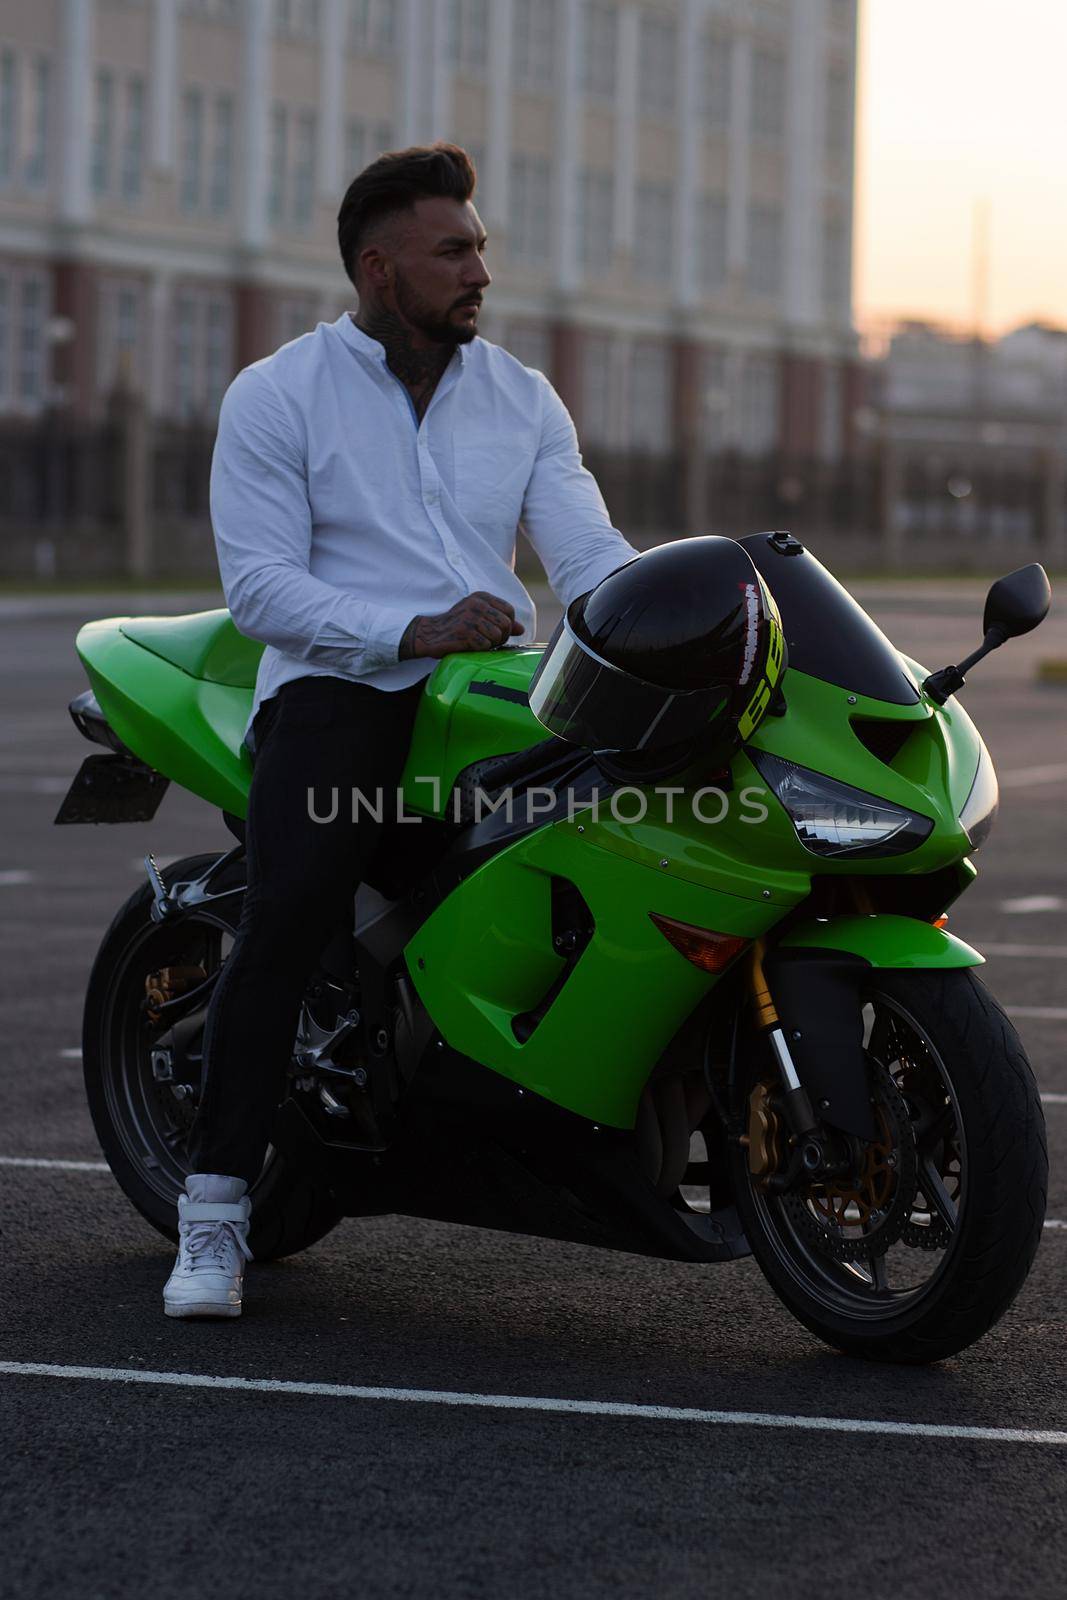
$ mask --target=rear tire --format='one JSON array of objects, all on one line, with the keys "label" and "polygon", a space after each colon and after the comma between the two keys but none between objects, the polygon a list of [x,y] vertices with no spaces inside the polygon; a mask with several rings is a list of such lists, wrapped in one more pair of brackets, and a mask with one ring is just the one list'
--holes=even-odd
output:
[{"label": "rear tire", "polygon": [[[141,1010],[146,974],[194,949],[207,971],[212,951],[221,960],[222,946],[237,928],[242,896],[238,894],[163,924],[153,923],[150,913],[152,896],[146,883],[118,911],[100,946],[89,980],[83,1019],[83,1072],[90,1113],[102,1151],[120,1187],[141,1215],[168,1240],[177,1240],[176,1202],[189,1167],[180,1134],[190,1117],[168,1086],[155,1084],[148,1055],[150,1044]],[[334,1228],[342,1215],[329,1189],[295,1168],[287,1158],[271,1148],[260,1176],[251,1189],[252,1211],[249,1243],[256,1261],[275,1259],[307,1249]],[[181,859],[161,871],[166,887],[200,877],[220,856],[212,854]],[[236,863],[211,887],[221,889],[243,884],[243,863]]]},{"label": "rear tire", "polygon": [[[940,971],[874,971],[868,975],[865,999],[900,1019],[901,1039],[910,1028],[916,1055],[938,1061],[958,1127],[959,1173],[951,1176],[958,1208],[950,1238],[926,1287],[897,1289],[872,1283],[848,1282],[856,1267],[819,1259],[819,1248],[810,1244],[811,1227],[797,1229],[784,1202],[771,1196],[750,1178],[746,1150],[730,1141],[737,1206],[754,1253],[771,1286],[791,1312],[821,1339],[850,1355],[889,1362],[926,1363],[950,1357],[980,1339],[1003,1315],[1025,1280],[1042,1235],[1047,1183],[1045,1128],[1038,1091],[1023,1045],[1004,1011],[970,969]],[[921,1250],[911,1250],[911,1265],[924,1260]],[[909,1265],[903,1243],[896,1247]]]}]

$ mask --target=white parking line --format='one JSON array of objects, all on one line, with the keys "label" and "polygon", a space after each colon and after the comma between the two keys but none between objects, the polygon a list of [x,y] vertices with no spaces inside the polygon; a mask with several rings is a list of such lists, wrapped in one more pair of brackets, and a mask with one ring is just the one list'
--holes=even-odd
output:
[{"label": "white parking line", "polygon": [[1057,1446],[1067,1446],[1067,1430],[1002,1428],[706,1409],[618,1402],[436,1390],[425,1390],[152,1371],[0,1361],[0,1373],[16,1377],[42,1377],[354,1400],[385,1401],[431,1405],[760,1428],[829,1433],[846,1433]]},{"label": "white parking line", "polygon": [[0,1166],[23,1168],[37,1168],[69,1171],[102,1172],[110,1172],[107,1163],[92,1161],[4,1156],[0,1156]]},{"label": "white parking line", "polygon": [[981,948],[983,954],[989,956],[1014,957],[1036,959],[1067,959],[1067,945],[1033,945],[1009,943],[997,944],[983,944]]},{"label": "white parking line", "polygon": [[1009,899],[1000,903],[1000,910],[1010,914],[1027,914],[1062,910],[1067,903],[1061,896],[1039,894]]},{"label": "white parking line", "polygon": [[1005,773],[998,773],[998,781],[1001,788],[1023,787],[1054,782],[1067,779],[1067,764],[1049,764],[1018,769]]},{"label": "white parking line", "polygon": [[0,870],[0,886],[14,886],[27,884],[33,881],[34,876],[31,872],[21,869]]},{"label": "white parking line", "polygon": [[63,1049],[58,1052],[60,1058],[65,1059],[81,1059],[83,1053],[81,1047],[72,1047]]},{"label": "white parking line", "polygon": [[1039,1095],[1043,1104],[1067,1104],[1067,1093],[1050,1092],[1046,1092]]},{"label": "white parking line", "polygon": [[1067,1020],[1067,1007],[1017,1006],[1008,1006],[1004,1008],[1008,1015],[1012,1017],[1060,1021]]}]

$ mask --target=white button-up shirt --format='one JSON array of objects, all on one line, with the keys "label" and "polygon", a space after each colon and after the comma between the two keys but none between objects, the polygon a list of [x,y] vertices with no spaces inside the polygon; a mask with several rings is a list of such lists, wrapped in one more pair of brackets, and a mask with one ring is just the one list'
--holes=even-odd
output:
[{"label": "white button-up shirt", "polygon": [[211,471],[210,504],[222,582],[230,612],[241,633],[265,642],[251,715],[287,681],[308,674],[341,676],[394,691],[427,676],[437,663],[431,657],[397,661],[400,638],[414,616],[440,614],[477,589],[509,600],[524,631],[512,643],[533,642],[536,624],[535,602],[514,572],[516,533],[520,522],[545,568],[550,586],[565,606],[637,553],[612,524],[596,482],[581,461],[573,421],[546,377],[482,338],[458,345],[420,423],[409,392],[387,366],[384,346],[361,331],[346,312],[239,372],[222,401]]}]

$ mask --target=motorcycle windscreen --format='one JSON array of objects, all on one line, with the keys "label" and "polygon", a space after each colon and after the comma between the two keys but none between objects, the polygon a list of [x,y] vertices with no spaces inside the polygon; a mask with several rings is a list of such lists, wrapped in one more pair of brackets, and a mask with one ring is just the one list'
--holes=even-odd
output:
[{"label": "motorcycle windscreen", "polygon": [[576,639],[565,616],[555,631],[529,687],[529,709],[547,729],[567,741],[593,749],[617,752],[665,749],[692,736],[726,700],[725,687],[687,692],[666,690],[643,682],[597,658]]},{"label": "motorcycle windscreen", "polygon": [[768,533],[747,536],[739,541],[765,580],[779,606],[790,668],[853,692],[892,704],[913,705],[921,699],[919,689],[891,642],[843,586],[810,552],[794,548],[791,553],[776,547]]}]

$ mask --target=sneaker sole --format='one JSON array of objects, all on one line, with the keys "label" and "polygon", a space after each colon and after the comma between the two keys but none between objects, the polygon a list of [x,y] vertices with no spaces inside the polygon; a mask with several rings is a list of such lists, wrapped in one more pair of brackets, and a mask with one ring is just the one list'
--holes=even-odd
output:
[{"label": "sneaker sole", "polygon": [[196,1317],[213,1318],[232,1318],[241,1316],[242,1308],[240,1304],[232,1305],[209,1302],[180,1304],[164,1302],[165,1315],[174,1318],[192,1318]]}]

